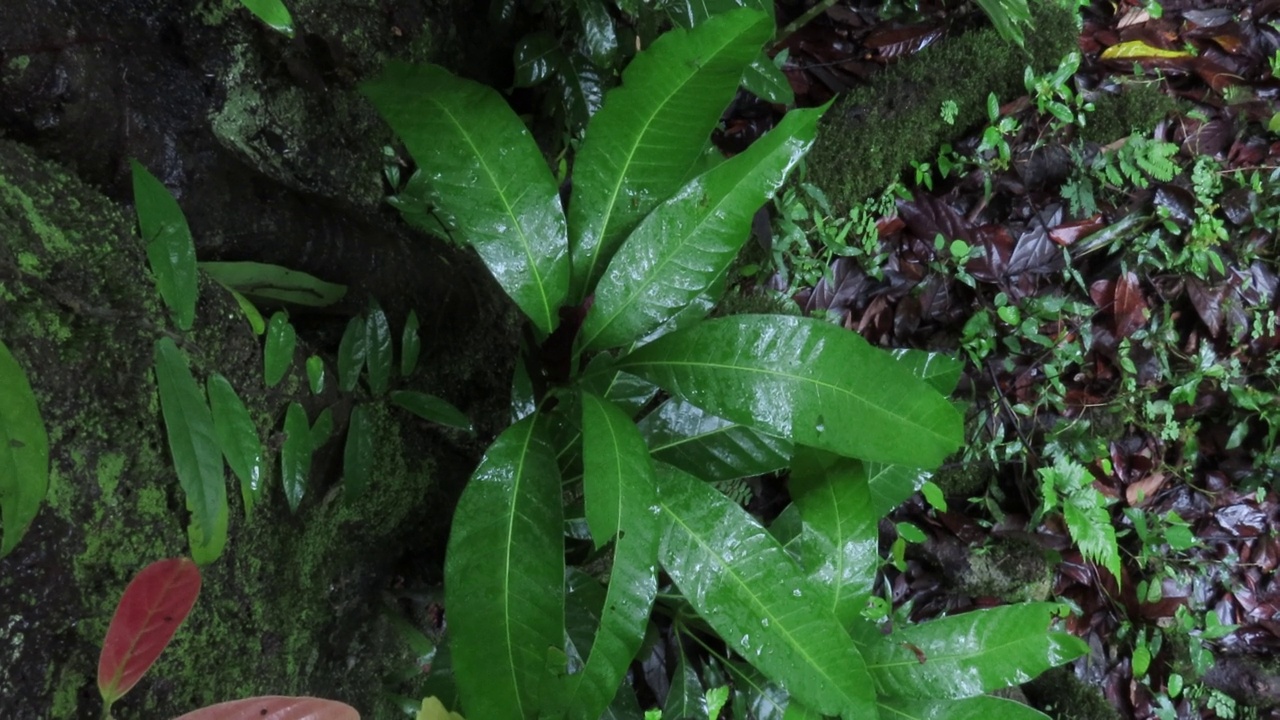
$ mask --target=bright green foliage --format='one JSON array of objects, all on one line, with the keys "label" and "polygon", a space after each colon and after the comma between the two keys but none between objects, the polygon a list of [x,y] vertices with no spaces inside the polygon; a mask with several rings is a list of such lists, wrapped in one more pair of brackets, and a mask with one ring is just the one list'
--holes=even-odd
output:
[{"label": "bright green foliage", "polygon": [[367,353],[366,346],[366,323],[362,317],[355,317],[349,321],[339,345],[337,365],[340,389],[347,393],[355,390],[360,374],[364,367]]},{"label": "bright green foliage", "polygon": [[4,343],[0,341],[0,396],[5,399],[0,405],[0,518],[3,522],[3,539],[0,543],[0,557],[7,555],[16,545],[37,513],[47,492],[49,481],[49,449],[47,433],[35,398],[25,373]]},{"label": "bright green foliage", "polygon": [[346,442],[343,454],[344,472],[344,496],[349,501],[356,499],[367,489],[370,479],[370,468],[374,467],[375,459],[373,455],[373,442],[375,430],[372,424],[369,407],[365,404],[359,404],[353,408],[350,415]]},{"label": "bright green foliage", "polygon": [[[955,362],[923,353],[888,354],[838,326],[807,318],[747,314],[703,320],[725,287],[726,268],[748,234],[751,219],[807,151],[821,109],[793,112],[749,150],[725,162],[705,152],[710,131],[772,29],[768,15],[739,8],[665,35],[639,54],[589,123],[575,163],[567,215],[561,211],[547,167],[518,120],[496,94],[434,68],[394,67],[364,90],[403,138],[428,189],[418,195],[440,209],[461,241],[474,247],[503,286],[548,341],[520,359],[512,384],[512,425],[491,445],[458,502],[444,573],[454,675],[466,716],[474,720],[526,717],[635,717],[640,712],[622,678],[643,642],[655,601],[682,631],[691,609],[724,640],[733,656],[722,661],[735,686],[769,687],[777,710],[793,695],[796,718],[807,708],[848,718],[876,718],[878,703],[910,704],[899,697],[950,698],[932,684],[950,672],[968,695],[1025,674],[1071,658],[1077,648],[1048,632],[1048,614],[1037,608],[1036,622],[998,624],[1003,616],[980,614],[949,621],[970,631],[950,644],[922,630],[918,639],[947,661],[937,675],[895,674],[899,640],[874,628],[863,610],[875,587],[878,520],[960,445],[961,416],[944,397],[959,377]],[[782,468],[798,453],[787,547],[725,494],[745,477]],[[704,717],[706,696],[692,663],[685,661],[662,717]],[[350,341],[340,350],[339,367],[344,386],[367,354]],[[590,561],[565,573],[566,536]],[[1002,662],[990,648],[1010,637],[1025,648]],[[659,563],[681,596],[656,598]],[[392,401],[406,407],[423,398],[395,392]],[[877,673],[885,675],[886,694],[877,697]],[[430,208],[404,206],[407,215],[423,216]],[[874,674],[864,657],[886,659]],[[532,55],[525,71],[542,73]],[[558,346],[569,357],[546,360]]]},{"label": "bright green foliage", "polygon": [[227,288],[238,292],[247,297],[281,302],[310,307],[324,307],[334,304],[345,296],[347,289],[345,285],[329,283],[302,272],[276,265],[246,261],[242,262],[199,262],[198,267]]},{"label": "bright green foliage", "polygon": [[1059,458],[1053,467],[1039,469],[1043,502],[1041,512],[1049,512],[1061,506],[1068,530],[1085,558],[1106,568],[1119,583],[1121,578],[1119,552],[1114,528],[1108,511],[1106,498],[1093,486],[1086,467],[1069,459]]},{"label": "bright green foliage", "polygon": [[378,396],[385,394],[389,385],[393,363],[393,349],[389,322],[385,314],[376,302],[372,302],[365,314],[365,347],[369,387],[372,394]]},{"label": "bright green foliage", "polygon": [[194,320],[198,293],[197,272],[194,243],[185,217],[176,201],[160,181],[137,161],[131,161],[135,205],[141,232],[146,244],[146,252],[161,297],[172,313],[175,324],[182,330],[189,330]]},{"label": "bright green foliage", "polygon": [[292,18],[286,6],[279,0],[240,0],[241,4],[248,9],[263,22],[273,29],[289,37],[293,37],[294,31]]},{"label": "bright green foliage", "polygon": [[227,463],[239,480],[246,516],[251,513],[253,507],[262,495],[267,475],[265,451],[257,429],[246,407],[228,380],[216,372],[206,381],[214,428],[219,446]]},{"label": "bright green foliage", "polygon": [[1025,39],[1020,25],[1031,24],[1032,17],[1027,0],[977,0],[978,4],[990,19],[1002,38],[1021,46],[1025,45]]},{"label": "bright green foliage", "polygon": [[185,355],[172,340],[166,337],[157,341],[155,347],[155,371],[167,438],[177,476],[185,495],[187,510],[192,514],[188,532],[193,558],[200,564],[211,562],[219,556],[227,540],[228,510],[222,456],[212,415],[202,390],[192,375]]},{"label": "bright green foliage", "polygon": [[298,402],[291,402],[286,412],[283,428],[285,439],[280,451],[281,477],[286,500],[291,511],[296,512],[305,493],[310,468],[313,449],[311,429],[306,411]]},{"label": "bright green foliage", "polygon": [[393,403],[411,412],[421,418],[433,422],[467,431],[472,431],[472,424],[469,418],[451,404],[437,397],[416,391],[393,391],[390,397]]},{"label": "bright green foliage", "polygon": [[297,342],[296,331],[288,320],[288,315],[283,312],[276,312],[270,319],[268,323],[264,351],[264,379],[268,388],[278,384],[293,365],[293,357]]}]

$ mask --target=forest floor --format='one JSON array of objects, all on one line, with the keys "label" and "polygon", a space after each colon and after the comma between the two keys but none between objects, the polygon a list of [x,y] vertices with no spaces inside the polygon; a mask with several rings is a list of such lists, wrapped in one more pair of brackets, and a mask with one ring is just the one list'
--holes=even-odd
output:
[{"label": "forest floor", "polygon": [[[1043,558],[1044,592],[1074,607],[1068,626],[1094,649],[1074,667],[1124,718],[1280,717],[1280,674],[1268,660],[1280,647],[1280,508],[1280,328],[1277,290],[1280,214],[1280,1],[1242,2],[1094,3],[1084,9],[1077,62],[1028,81],[1024,96],[993,98],[986,127],[971,128],[885,196],[849,212],[831,209],[821,190],[801,184],[775,202],[766,260],[742,270],[741,287],[765,286],[883,346],[949,350],[967,363],[956,399],[967,406],[967,445],[933,480],[941,492],[919,495],[892,518],[915,527],[904,555],[887,569],[894,602],[918,619],[1011,600],[1035,591],[1025,569],[1011,585],[977,569],[983,561],[1003,572],[1020,557]],[[926,1],[910,16],[882,17],[877,10],[836,5],[785,41],[785,66],[800,105],[814,105],[863,82],[868,73],[920,51],[958,22],[939,3]],[[766,129],[781,108],[740,101],[721,138],[741,143]]]}]

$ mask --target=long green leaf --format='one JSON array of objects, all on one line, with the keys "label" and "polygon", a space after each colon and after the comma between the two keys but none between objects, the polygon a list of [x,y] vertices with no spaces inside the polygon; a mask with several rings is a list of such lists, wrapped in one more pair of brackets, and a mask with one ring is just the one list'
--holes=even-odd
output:
[{"label": "long green leaf", "polygon": [[713,488],[669,465],[658,464],[659,498],[667,525],[660,548],[661,563],[687,600],[738,654],[786,687],[793,696],[824,713],[875,718],[874,692],[862,657],[829,609],[818,601],[807,579],[768,532],[744,511]]},{"label": "long green leaf", "polygon": [[672,465],[703,479],[718,481],[760,475],[778,470],[786,466],[792,453],[792,445],[789,441],[716,417],[681,399],[671,397],[637,424],[654,458]]},{"label": "long green leaf", "polygon": [[222,458],[211,413],[203,392],[192,376],[185,355],[170,338],[164,337],[155,343],[155,368],[160,401],[169,447],[191,519],[188,530],[193,555],[199,555],[196,562],[216,556],[225,543],[228,511]]},{"label": "long green leaf", "polygon": [[585,511],[587,521],[597,548],[616,538],[613,565],[598,632],[582,673],[571,680],[567,705],[575,717],[594,720],[609,706],[642,642],[651,607],[657,591],[656,564],[660,527],[652,510],[657,501],[654,472],[648,449],[629,416],[609,401],[588,393],[582,394]]},{"label": "long green leaf", "polygon": [[979,696],[965,699],[923,700],[900,698],[882,698],[879,702],[880,720],[1049,720],[1048,716],[1024,704],[1003,698],[988,696]]},{"label": "long green leaf", "polygon": [[792,110],[778,126],[742,153],[693,180],[645,218],[617,250],[596,289],[595,299],[582,328],[581,345],[590,350],[619,346],[638,339],[656,329],[699,296],[724,273],[749,236],[754,215],[771,196],[811,146],[823,109]]},{"label": "long green leaf", "polygon": [[926,699],[971,697],[1031,680],[1044,671],[1087,653],[1088,646],[1077,637],[1049,630],[1053,615],[1062,607],[1052,603],[1025,603],[969,612],[905,627],[865,648],[868,667],[881,696]]},{"label": "long green leaf", "polygon": [[419,320],[415,310],[411,310],[407,318],[402,332],[400,370],[401,377],[408,377],[416,369],[421,349],[421,340],[419,332]]},{"label": "long green leaf", "polygon": [[313,450],[310,424],[305,410],[298,402],[291,402],[287,408],[283,429],[286,436],[280,452],[282,483],[287,502],[291,512],[296,512],[306,491]]},{"label": "long green leaf", "polygon": [[207,388],[216,438],[224,457],[239,481],[246,517],[250,514],[254,506],[261,497],[266,477],[266,461],[265,450],[256,426],[243,402],[227,379],[215,372],[207,381]]},{"label": "long green leaf", "polygon": [[189,331],[194,320],[198,289],[198,279],[194,243],[185,216],[176,201],[161,182],[134,159],[131,163],[135,206],[141,232],[146,244],[146,253],[162,299],[169,308],[179,329]]},{"label": "long green leaf", "polygon": [[350,319],[345,329],[339,345],[337,366],[339,379],[339,387],[345,392],[353,392],[357,384],[360,373],[365,364],[367,354],[365,330],[365,322],[362,317],[358,316]]},{"label": "long green leaf", "polygon": [[878,522],[881,516],[872,513],[870,493],[864,463],[803,446],[797,449],[789,482],[791,496],[803,519],[802,543],[802,562],[815,586],[825,589],[829,594],[831,609],[842,625],[847,627],[857,619],[873,589],[875,574],[880,562]]},{"label": "long green leaf", "polygon": [[279,0],[240,0],[241,3],[263,22],[273,29],[289,37],[293,37],[294,33],[293,21],[287,7]]},{"label": "long green leaf", "polygon": [[374,461],[375,462],[373,437],[375,431],[369,407],[363,403],[353,407],[350,415],[347,436],[343,454],[344,472],[344,496],[349,502],[358,498],[367,490]]},{"label": "long green leaf", "polygon": [[882,463],[865,462],[870,491],[872,512],[878,517],[883,517],[911,497],[931,476],[930,472],[907,466]]},{"label": "long green leaf", "polygon": [[0,404],[0,518],[3,522],[3,539],[0,543],[0,557],[7,555],[16,545],[36,515],[48,489],[49,479],[49,450],[47,432],[27,376],[4,343],[0,340],[0,397],[5,398]]},{"label": "long green leaf", "polygon": [[324,307],[334,304],[346,294],[348,288],[344,285],[326,282],[306,273],[277,265],[246,261],[236,262],[199,262],[198,267],[223,285],[251,298],[264,299],[311,307]]},{"label": "long green leaf", "polygon": [[504,431],[490,447],[463,492],[454,515],[445,568],[445,588],[456,680],[469,720],[500,720],[536,717],[541,709],[554,706],[554,674],[564,669],[549,666],[549,651],[564,648],[564,560],[560,479],[544,418],[534,413]]},{"label": "long green leaf", "polygon": [[574,186],[568,213],[572,251],[574,301],[585,296],[621,242],[647,213],[681,187],[689,167],[697,160],[712,129],[736,91],[740,75],[772,33],[771,21],[759,12],[741,10],[719,16],[692,30],[676,30],[659,37],[647,51],[638,54],[623,73],[623,85],[607,94],[602,108],[592,117],[574,167]]},{"label": "long green leaf", "polygon": [[268,324],[264,349],[264,379],[268,387],[272,387],[279,383],[292,366],[294,353],[296,346],[296,333],[285,312],[276,312],[271,317]]},{"label": "long green leaf", "polygon": [[961,416],[944,398],[897,363],[890,355],[873,347],[856,334],[816,319],[786,316],[742,315],[711,320],[660,338],[618,361],[614,369],[632,372],[720,417],[801,443],[851,457],[923,467],[936,466],[959,446],[962,436]]},{"label": "long green leaf", "polygon": [[370,392],[376,397],[385,394],[389,385],[393,361],[393,350],[390,326],[387,317],[376,301],[371,301],[365,315],[365,340],[366,362]]},{"label": "long green leaf", "polygon": [[390,396],[393,403],[426,420],[470,432],[473,428],[471,420],[453,405],[438,397],[415,391],[394,391]]},{"label": "long green leaf", "polygon": [[474,247],[498,282],[541,331],[549,334],[558,322],[558,310],[568,292],[569,268],[566,226],[556,181],[528,130],[494,90],[458,77],[435,65],[412,66],[397,62],[389,65],[379,77],[362,85],[362,90],[399,136],[420,167],[426,171],[429,198],[445,222],[460,231],[464,240]]},{"label": "long green leaf", "polygon": [[936,391],[945,395],[953,392],[959,380],[964,367],[962,362],[948,354],[910,349],[897,349],[891,353],[898,362],[911,371],[913,375],[929,383]]},{"label": "long green leaf", "polygon": [[708,710],[701,682],[695,669],[691,667],[682,648],[679,648],[677,665],[662,711],[661,720],[708,720]]}]

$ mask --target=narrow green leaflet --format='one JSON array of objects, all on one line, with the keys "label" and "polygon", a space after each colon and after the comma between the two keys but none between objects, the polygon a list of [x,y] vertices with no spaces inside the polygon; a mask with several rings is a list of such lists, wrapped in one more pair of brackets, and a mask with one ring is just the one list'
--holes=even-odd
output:
[{"label": "narrow green leaflet", "polygon": [[583,145],[575,161],[573,190],[568,212],[572,251],[573,279],[572,300],[581,300],[601,274],[620,243],[647,213],[681,187],[688,169],[698,158],[712,129],[736,92],[742,72],[772,33],[770,18],[759,12],[741,10],[719,16],[692,30],[676,30],[659,37],[645,52],[639,53],[624,71],[622,85],[607,94],[603,106],[590,120]]},{"label": "narrow green leaflet", "polygon": [[313,395],[318,395],[324,392],[326,376],[323,359],[318,356],[313,355],[307,359],[305,366],[309,387]]},{"label": "narrow green leaflet", "polygon": [[49,447],[46,429],[27,375],[4,343],[0,340],[0,397],[5,398],[0,404],[0,518],[3,522],[3,537],[0,543],[0,557],[4,557],[15,547],[36,515],[48,489],[49,479]]},{"label": "narrow green leaflet", "polygon": [[172,313],[175,324],[182,330],[189,330],[194,320],[198,289],[198,280],[194,243],[185,217],[176,201],[161,182],[136,160],[131,160],[135,204],[141,232],[146,244],[146,252],[161,297]]},{"label": "narrow green leaflet", "polygon": [[458,229],[465,241],[474,247],[498,282],[541,331],[549,334],[558,323],[558,310],[568,293],[569,269],[567,235],[558,186],[529,131],[495,90],[455,76],[435,65],[413,66],[392,62],[377,79],[362,84],[362,90],[403,141],[416,162],[428,172],[429,198],[447,224]]},{"label": "narrow green leaflet", "polygon": [[693,475],[707,480],[720,481],[759,475],[779,470],[787,465],[792,453],[792,446],[790,442],[714,416],[679,398],[671,398],[640,420],[638,426],[654,458],[680,468]]},{"label": "narrow green leaflet", "polygon": [[265,332],[266,324],[261,314],[257,308],[250,300],[240,293],[230,288],[226,288],[229,293],[234,297],[255,335],[261,335]]},{"label": "narrow green leaflet", "polygon": [[224,545],[228,512],[222,455],[210,410],[203,392],[191,374],[186,356],[170,338],[164,337],[155,343],[155,371],[166,433],[178,480],[184,492],[187,510],[192,514],[188,530],[192,552],[206,558]]},{"label": "narrow green leaflet", "polygon": [[755,213],[772,195],[811,146],[823,109],[792,110],[778,126],[742,153],[699,176],[647,216],[625,240],[607,266],[581,332],[581,347],[592,350],[623,345],[647,335],[688,305],[723,275],[748,238]]},{"label": "narrow green leaflet", "polygon": [[444,400],[435,396],[415,391],[394,391],[390,396],[393,403],[426,420],[470,432],[473,428],[471,420],[463,413],[451,404]]},{"label": "narrow green leaflet", "polygon": [[979,696],[965,699],[923,700],[900,698],[882,698],[879,702],[880,720],[1049,720],[1048,716],[1024,704],[1008,699],[989,696]]},{"label": "narrow green leaflet", "polygon": [[291,512],[296,512],[305,493],[313,450],[309,421],[305,410],[298,402],[291,402],[287,409],[283,429],[286,436],[280,452],[282,482],[286,499]]},{"label": "narrow green leaflet", "polygon": [[320,413],[312,424],[310,430],[310,434],[313,451],[321,447],[327,443],[333,432],[333,414],[331,408],[326,407]]},{"label": "narrow green leaflet", "polygon": [[641,644],[657,589],[656,566],[660,519],[651,511],[657,502],[654,472],[646,445],[628,415],[609,401],[588,393],[582,394],[585,513],[596,548],[616,539],[608,591],[593,648],[580,674],[571,677],[566,706],[578,717],[587,720],[598,718],[612,700]]},{"label": "narrow green leaflet", "polygon": [[850,457],[921,467],[938,466],[962,441],[962,418],[947,400],[900,366],[890,355],[868,344],[861,336],[819,320],[790,316],[738,315],[707,321],[662,337],[619,360],[615,368],[634,373],[720,417],[807,445]]},{"label": "narrow green leaflet", "polygon": [[289,37],[293,37],[294,33],[293,22],[289,12],[284,4],[279,0],[240,0],[242,4],[263,22],[273,29]]},{"label": "narrow green leaflet", "polygon": [[850,639],[828,608],[815,600],[817,593],[777,542],[750,515],[707,484],[675,468],[658,463],[659,497],[667,527],[661,542],[660,559],[664,568],[692,606],[742,657],[787,688],[791,695],[825,714],[875,718],[874,691],[863,660]]},{"label": "narrow green leaflet", "polygon": [[880,563],[878,522],[881,516],[873,513],[865,468],[862,462],[802,446],[796,450],[788,488],[803,521],[802,542],[802,563],[815,587],[824,588],[830,598],[829,606],[841,624],[847,628],[858,618],[874,585],[875,573]]},{"label": "narrow green leaflet", "polygon": [[369,406],[360,403],[352,409],[349,420],[347,437],[343,455],[344,471],[344,496],[349,501],[360,497],[368,487],[371,470],[375,462],[373,440],[374,429]]},{"label": "narrow green leaflet", "polygon": [[356,387],[360,373],[364,366],[366,357],[365,320],[361,317],[354,317],[349,322],[340,341],[337,364],[340,389],[346,392],[352,392]]},{"label": "narrow green leaflet", "polygon": [[268,387],[273,387],[281,381],[292,365],[294,351],[296,347],[296,331],[288,320],[287,313],[277,311],[270,319],[267,329],[264,352],[264,379]]},{"label": "narrow green leaflet", "polygon": [[266,461],[265,450],[257,429],[246,407],[228,380],[222,375],[215,373],[207,380],[207,386],[215,435],[224,458],[239,481],[246,516],[250,515],[254,506],[261,497],[266,479]]},{"label": "narrow green leaflet", "polygon": [[565,671],[548,663],[550,655],[565,646],[564,555],[560,477],[544,420],[536,413],[507,428],[489,448],[458,501],[446,555],[445,584],[455,676],[468,718],[476,720],[537,717],[542,709],[552,710],[559,699],[554,676]]},{"label": "narrow green leaflet", "polygon": [[788,106],[795,102],[794,92],[786,75],[766,54],[761,53],[750,65],[743,74],[742,84],[745,89],[769,103]]},{"label": "narrow green leaflet", "polygon": [[393,362],[393,351],[391,333],[389,322],[384,312],[376,302],[372,302],[365,315],[365,340],[366,362],[370,392],[375,396],[380,396],[386,393],[389,385]]},{"label": "narrow green leaflet", "polygon": [[662,711],[661,720],[707,720],[709,716],[702,685],[695,668],[690,667],[682,647],[680,648],[678,661]]},{"label": "narrow green leaflet", "polygon": [[403,328],[401,342],[401,350],[400,373],[402,377],[408,377],[416,369],[421,350],[421,339],[419,333],[419,321],[416,311],[411,310]]},{"label": "narrow green leaflet", "polygon": [[948,354],[909,349],[895,349],[891,353],[895,359],[916,376],[925,381],[939,393],[947,395],[953,392],[960,378],[963,368],[963,363]]},{"label": "narrow green leaflet", "polygon": [[1067,633],[1049,631],[1052,618],[1062,607],[1052,603],[1024,603],[970,612],[904,627],[865,648],[867,666],[875,680],[877,690],[881,696],[927,699],[971,697],[1030,680],[1049,668],[1065,663],[1088,652],[1085,642]]},{"label": "narrow green leaflet", "polygon": [[309,307],[324,307],[334,304],[345,296],[347,289],[345,285],[329,283],[303,272],[277,265],[253,262],[210,262],[199,262],[198,267],[225,286],[251,298],[282,302]]}]

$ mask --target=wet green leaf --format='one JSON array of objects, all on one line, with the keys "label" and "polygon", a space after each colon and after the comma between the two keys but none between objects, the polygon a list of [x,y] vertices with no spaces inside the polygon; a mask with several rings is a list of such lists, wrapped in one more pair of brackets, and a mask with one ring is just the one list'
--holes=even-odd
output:
[{"label": "wet green leaf", "polygon": [[419,332],[419,321],[416,311],[411,310],[407,318],[402,332],[400,372],[402,377],[408,377],[416,369],[421,350],[421,340]]},{"label": "wet green leaf", "polygon": [[306,360],[306,371],[308,379],[309,387],[312,393],[317,395],[323,393],[325,386],[325,369],[323,359],[318,356],[313,355]]},{"label": "wet green leaf", "polygon": [[333,414],[331,408],[326,407],[319,414],[311,426],[310,433],[313,451],[321,447],[327,443],[333,432]]},{"label": "wet green leaf", "polygon": [[361,317],[354,317],[349,321],[339,345],[338,360],[339,388],[345,392],[353,392],[357,385],[360,373],[365,364],[366,354],[365,320]]},{"label": "wet green leaf", "polygon": [[246,261],[242,262],[200,262],[199,268],[224,285],[248,297],[309,307],[326,307],[337,302],[345,296],[347,289],[345,285],[325,282],[306,273],[276,265]]},{"label": "wet green leaf", "polygon": [[779,470],[787,465],[792,452],[791,442],[714,416],[681,399],[671,398],[645,417],[637,424],[654,458],[675,466],[700,478],[717,481],[760,475]]},{"label": "wet green leaf", "polygon": [[265,451],[257,428],[244,404],[228,380],[215,372],[207,381],[207,386],[215,434],[218,444],[227,463],[239,481],[246,517],[250,514],[263,492],[267,472]]},{"label": "wet green leaf", "polygon": [[792,105],[795,100],[794,93],[789,80],[780,68],[765,54],[761,53],[747,68],[742,77],[742,86],[748,91],[769,103],[787,106]]},{"label": "wet green leaf", "polygon": [[365,343],[366,361],[370,391],[375,397],[385,394],[389,385],[393,362],[393,351],[391,333],[389,322],[385,314],[376,302],[372,302],[365,314]]},{"label": "wet green leaf", "polygon": [[786,316],[740,315],[711,320],[662,337],[619,360],[615,368],[634,373],[720,417],[782,437],[849,457],[923,467],[936,466],[960,445],[962,437],[961,417],[945,398],[899,365],[890,355],[868,344],[860,336],[819,320]]},{"label": "wet green leaf", "polygon": [[279,0],[240,0],[240,2],[264,23],[273,29],[289,37],[293,37],[294,33],[293,22],[289,12],[285,5]]},{"label": "wet green leaf", "polygon": [[49,447],[46,429],[27,375],[4,343],[0,340],[0,397],[5,398],[0,404],[0,518],[3,522],[3,540],[0,544],[0,557],[4,557],[15,547],[38,512],[48,489],[49,479]]},{"label": "wet green leaf", "polygon": [[965,699],[921,700],[902,698],[881,698],[879,702],[880,718],[884,720],[1049,720],[1048,716],[1024,704],[1003,698],[988,696],[979,696]]},{"label": "wet green leaf", "polygon": [[803,520],[801,561],[813,585],[829,596],[828,606],[842,625],[848,627],[859,618],[867,597],[873,590],[876,571],[880,563],[878,526],[880,517],[872,512],[870,493],[864,463],[802,446],[796,450],[788,488]]},{"label": "wet green leaf", "polygon": [[656,566],[660,519],[651,511],[657,501],[654,472],[646,445],[628,415],[609,401],[585,392],[582,397],[585,514],[596,547],[615,541],[612,570],[598,630],[582,672],[570,678],[567,706],[574,717],[592,720],[599,717],[612,700],[641,644],[657,589]]},{"label": "wet green leaf", "polygon": [[682,648],[678,652],[677,666],[672,678],[660,720],[707,720],[708,712],[701,682],[695,669],[691,667]]},{"label": "wet green leaf", "polygon": [[523,355],[516,358],[512,381],[510,422],[514,423],[533,413],[536,408],[536,401],[535,394],[531,379],[528,373]]},{"label": "wet green leaf", "polygon": [[136,160],[131,160],[135,205],[142,237],[146,243],[146,253],[161,297],[172,313],[175,324],[182,330],[189,330],[194,320],[198,289],[198,279],[194,244],[185,216],[176,201],[161,182]]},{"label": "wet green leaf", "polygon": [[582,31],[580,42],[587,55],[595,65],[605,68],[613,68],[619,58],[619,47],[613,21],[604,3],[597,0],[577,0],[576,4]]},{"label": "wet green leaf", "polygon": [[168,443],[179,482],[184,492],[187,509],[191,514],[188,532],[192,553],[198,563],[210,562],[219,555],[226,542],[228,511],[222,457],[213,420],[204,393],[191,374],[186,356],[170,338],[164,337],[155,343],[155,372]]},{"label": "wet green leaf", "polygon": [[277,311],[271,318],[268,324],[264,352],[264,379],[268,387],[273,387],[281,381],[292,365],[294,351],[296,347],[296,331],[288,320],[287,313]]},{"label": "wet green leaf", "polygon": [[740,154],[698,177],[648,215],[619,247],[596,288],[595,299],[581,330],[581,346],[592,350],[623,345],[649,334],[693,301],[723,275],[750,235],[753,218],[811,146],[822,109],[790,111],[777,127]]},{"label": "wet green leaf", "polygon": [[364,83],[361,89],[400,137],[419,166],[430,169],[429,198],[446,224],[458,229],[464,241],[474,247],[498,282],[541,331],[549,334],[558,323],[558,310],[567,293],[569,278],[568,244],[558,185],[527,128],[494,90],[474,82],[457,78],[439,66],[392,63],[374,80]]},{"label": "wet green leaf", "polygon": [[909,349],[892,350],[892,356],[915,376],[925,381],[939,393],[949,395],[953,392],[963,369],[963,363],[948,354]]},{"label": "wet green leaf", "polygon": [[531,87],[548,79],[563,61],[563,52],[554,36],[545,31],[535,31],[524,36],[517,41],[514,52],[514,75],[513,86],[518,87]]},{"label": "wet green leaf", "polygon": [[850,717],[874,717],[874,692],[864,663],[855,646],[828,608],[813,600],[819,595],[777,542],[750,515],[707,484],[665,464],[657,464],[659,497],[667,527],[660,548],[661,563],[690,604],[730,645],[735,652],[788,689],[791,695],[826,714],[846,714]]},{"label": "wet green leaf", "polygon": [[261,335],[265,332],[266,324],[264,319],[255,305],[243,295],[231,288],[227,288],[237,302],[241,310],[250,324],[252,330],[255,335]]},{"label": "wet green leaf", "polygon": [[343,454],[344,475],[344,497],[349,501],[357,499],[365,492],[368,486],[371,471],[375,462],[373,437],[374,428],[369,406],[360,403],[352,409],[349,420],[346,442]]},{"label": "wet green leaf", "polygon": [[536,413],[510,427],[491,445],[457,503],[446,556],[445,583],[455,675],[468,718],[514,718],[537,717],[541,708],[554,709],[560,684],[552,677],[565,669],[548,664],[549,651],[564,647],[564,556],[560,477],[544,420]]},{"label": "wet green leaf", "polygon": [[395,391],[390,396],[393,403],[426,420],[470,432],[473,428],[471,420],[463,413],[445,400],[432,395],[415,391]]},{"label": "wet green leaf", "polygon": [[877,690],[881,696],[927,699],[971,697],[1030,680],[1049,668],[1065,663],[1088,652],[1088,647],[1083,641],[1069,634],[1049,631],[1052,617],[1062,606],[1051,603],[1024,603],[970,612],[903,627],[865,648],[867,666],[875,680]]},{"label": "wet green leaf", "polygon": [[298,402],[291,402],[287,409],[283,429],[286,436],[280,453],[282,482],[287,502],[291,512],[296,512],[306,491],[313,449],[309,421],[305,410]]},{"label": "wet green leaf", "polygon": [[591,119],[574,167],[574,184],[568,213],[572,249],[573,279],[572,300],[582,299],[601,274],[621,242],[644,216],[683,185],[686,172],[699,156],[710,133],[736,91],[743,69],[759,51],[772,29],[768,18],[757,12],[743,10],[724,14],[691,31],[677,30],[661,36],[646,51],[637,55],[624,71],[622,85],[607,94],[602,108]]},{"label": "wet green leaf", "polygon": [[912,467],[883,463],[865,462],[871,496],[872,513],[879,517],[883,517],[907,500],[929,480],[931,473]]}]

